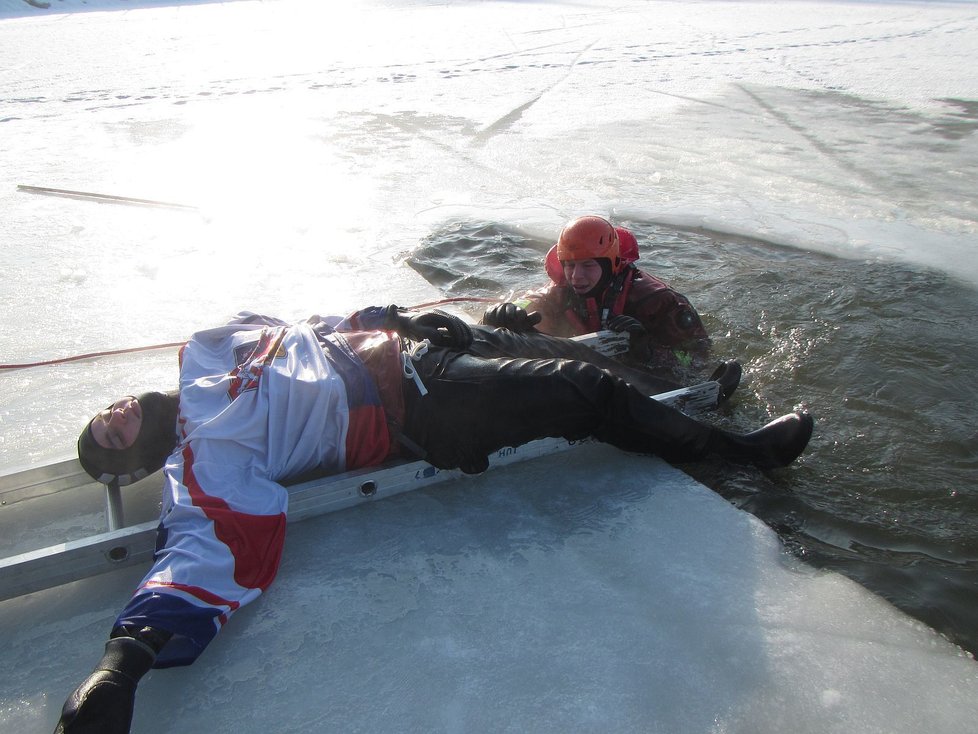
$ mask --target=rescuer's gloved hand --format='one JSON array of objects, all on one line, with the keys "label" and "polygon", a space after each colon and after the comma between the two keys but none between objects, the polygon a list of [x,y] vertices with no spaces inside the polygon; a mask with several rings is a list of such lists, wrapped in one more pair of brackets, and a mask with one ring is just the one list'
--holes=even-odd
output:
[{"label": "rescuer's gloved hand", "polygon": [[645,328],[638,319],[624,314],[620,314],[611,318],[607,323],[608,329],[617,332],[626,332],[633,336],[638,336],[643,335],[647,332]]},{"label": "rescuer's gloved hand", "polygon": [[652,352],[647,335],[647,331],[641,322],[637,319],[627,315],[621,314],[608,319],[607,328],[615,332],[629,334],[629,354],[631,358],[644,362],[649,362],[652,358]]},{"label": "rescuer's gloved hand", "polygon": [[104,655],[94,670],[75,690],[67,699],[54,734],[129,734],[133,712],[137,682],[152,666],[157,654],[150,645],[129,637],[115,637],[106,643]]},{"label": "rescuer's gloved hand", "polygon": [[522,306],[509,302],[494,305],[485,311],[482,320],[482,324],[498,328],[505,328],[515,332],[525,332],[533,330],[534,326],[542,320],[542,315],[538,312],[528,313]]},{"label": "rescuer's gloved hand", "polygon": [[388,308],[387,327],[404,337],[418,341],[428,339],[432,345],[464,349],[471,344],[473,337],[471,329],[465,321],[453,315],[438,311],[420,313],[401,309],[393,305]]}]

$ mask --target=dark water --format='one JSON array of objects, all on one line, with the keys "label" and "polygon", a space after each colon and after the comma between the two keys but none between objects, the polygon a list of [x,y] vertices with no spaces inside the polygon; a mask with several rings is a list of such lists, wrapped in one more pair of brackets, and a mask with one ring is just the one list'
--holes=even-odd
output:
[{"label": "dark water", "polygon": [[[796,407],[806,406],[816,418],[815,436],[802,460],[788,469],[769,473],[717,463],[686,465],[687,473],[776,529],[788,550],[816,567],[840,571],[973,653],[978,653],[978,389],[975,366],[978,361],[978,291],[943,274],[899,264],[845,260],[705,231],[682,231],[645,222],[620,221],[637,233],[642,255],[639,264],[685,293],[698,308],[712,337],[715,357],[740,359],[746,378],[732,401],[710,419],[730,428],[747,430]],[[461,222],[434,233],[409,256],[407,262],[448,296],[496,296],[544,284],[541,259],[551,243],[491,222]],[[473,313],[481,313],[482,304],[472,304]]]}]

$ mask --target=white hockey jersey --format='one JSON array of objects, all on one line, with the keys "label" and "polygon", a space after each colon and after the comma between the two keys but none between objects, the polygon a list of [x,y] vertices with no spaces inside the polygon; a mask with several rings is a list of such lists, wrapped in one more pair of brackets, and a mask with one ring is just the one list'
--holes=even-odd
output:
[{"label": "white hockey jersey", "polygon": [[155,564],[115,624],[157,627],[174,633],[157,660],[156,667],[191,663],[234,611],[258,596],[274,580],[284,540],[288,494],[281,482],[316,470],[327,474],[379,463],[389,454],[390,442],[384,410],[371,375],[340,333],[321,321],[291,324],[245,312],[226,325],[196,333],[181,351],[179,428],[180,442],[165,464],[162,516]]}]

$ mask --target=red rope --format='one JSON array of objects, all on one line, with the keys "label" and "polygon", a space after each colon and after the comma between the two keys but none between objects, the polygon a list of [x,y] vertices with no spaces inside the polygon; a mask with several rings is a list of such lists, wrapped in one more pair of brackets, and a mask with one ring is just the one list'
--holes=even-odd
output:
[{"label": "red rope", "polygon": [[[0,370],[20,369],[59,364],[99,357],[133,353],[150,350],[184,346],[185,341],[170,343],[88,353],[67,357],[26,363],[6,364],[0,364]],[[478,297],[454,297],[426,303],[418,304],[408,308],[417,309],[441,305],[448,303],[465,302],[486,302],[495,303],[497,299]]]},{"label": "red rope", "polygon": [[454,297],[431,302],[419,304],[407,307],[411,309],[417,309],[440,305],[448,303],[465,302],[474,302],[497,303],[499,299],[496,299],[484,297]]},{"label": "red rope", "polygon": [[66,363],[91,358],[103,356],[123,354],[172,347],[179,347],[186,343],[184,342],[171,343],[113,350],[102,351],[48,360],[27,363],[13,364],[0,364],[0,369],[18,369]]}]

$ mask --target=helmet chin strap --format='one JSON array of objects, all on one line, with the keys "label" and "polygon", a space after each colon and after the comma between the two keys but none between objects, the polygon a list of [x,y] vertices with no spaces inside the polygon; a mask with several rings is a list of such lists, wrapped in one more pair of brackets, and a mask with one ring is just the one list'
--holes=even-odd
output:
[{"label": "helmet chin strap", "polygon": [[577,294],[582,298],[592,298],[597,299],[605,293],[613,283],[613,274],[611,261],[607,258],[596,258],[595,261],[601,266],[602,274],[598,281],[590,290],[583,294]]},{"label": "helmet chin strap", "polygon": [[594,287],[585,294],[578,294],[575,290],[576,302],[576,310],[584,322],[588,321],[587,299],[593,299],[600,302],[598,316],[601,328],[605,327],[609,318],[614,315],[613,310],[616,302],[621,294],[630,271],[634,266],[630,265],[613,274],[611,262],[607,259],[598,260],[602,267],[602,276]]}]

